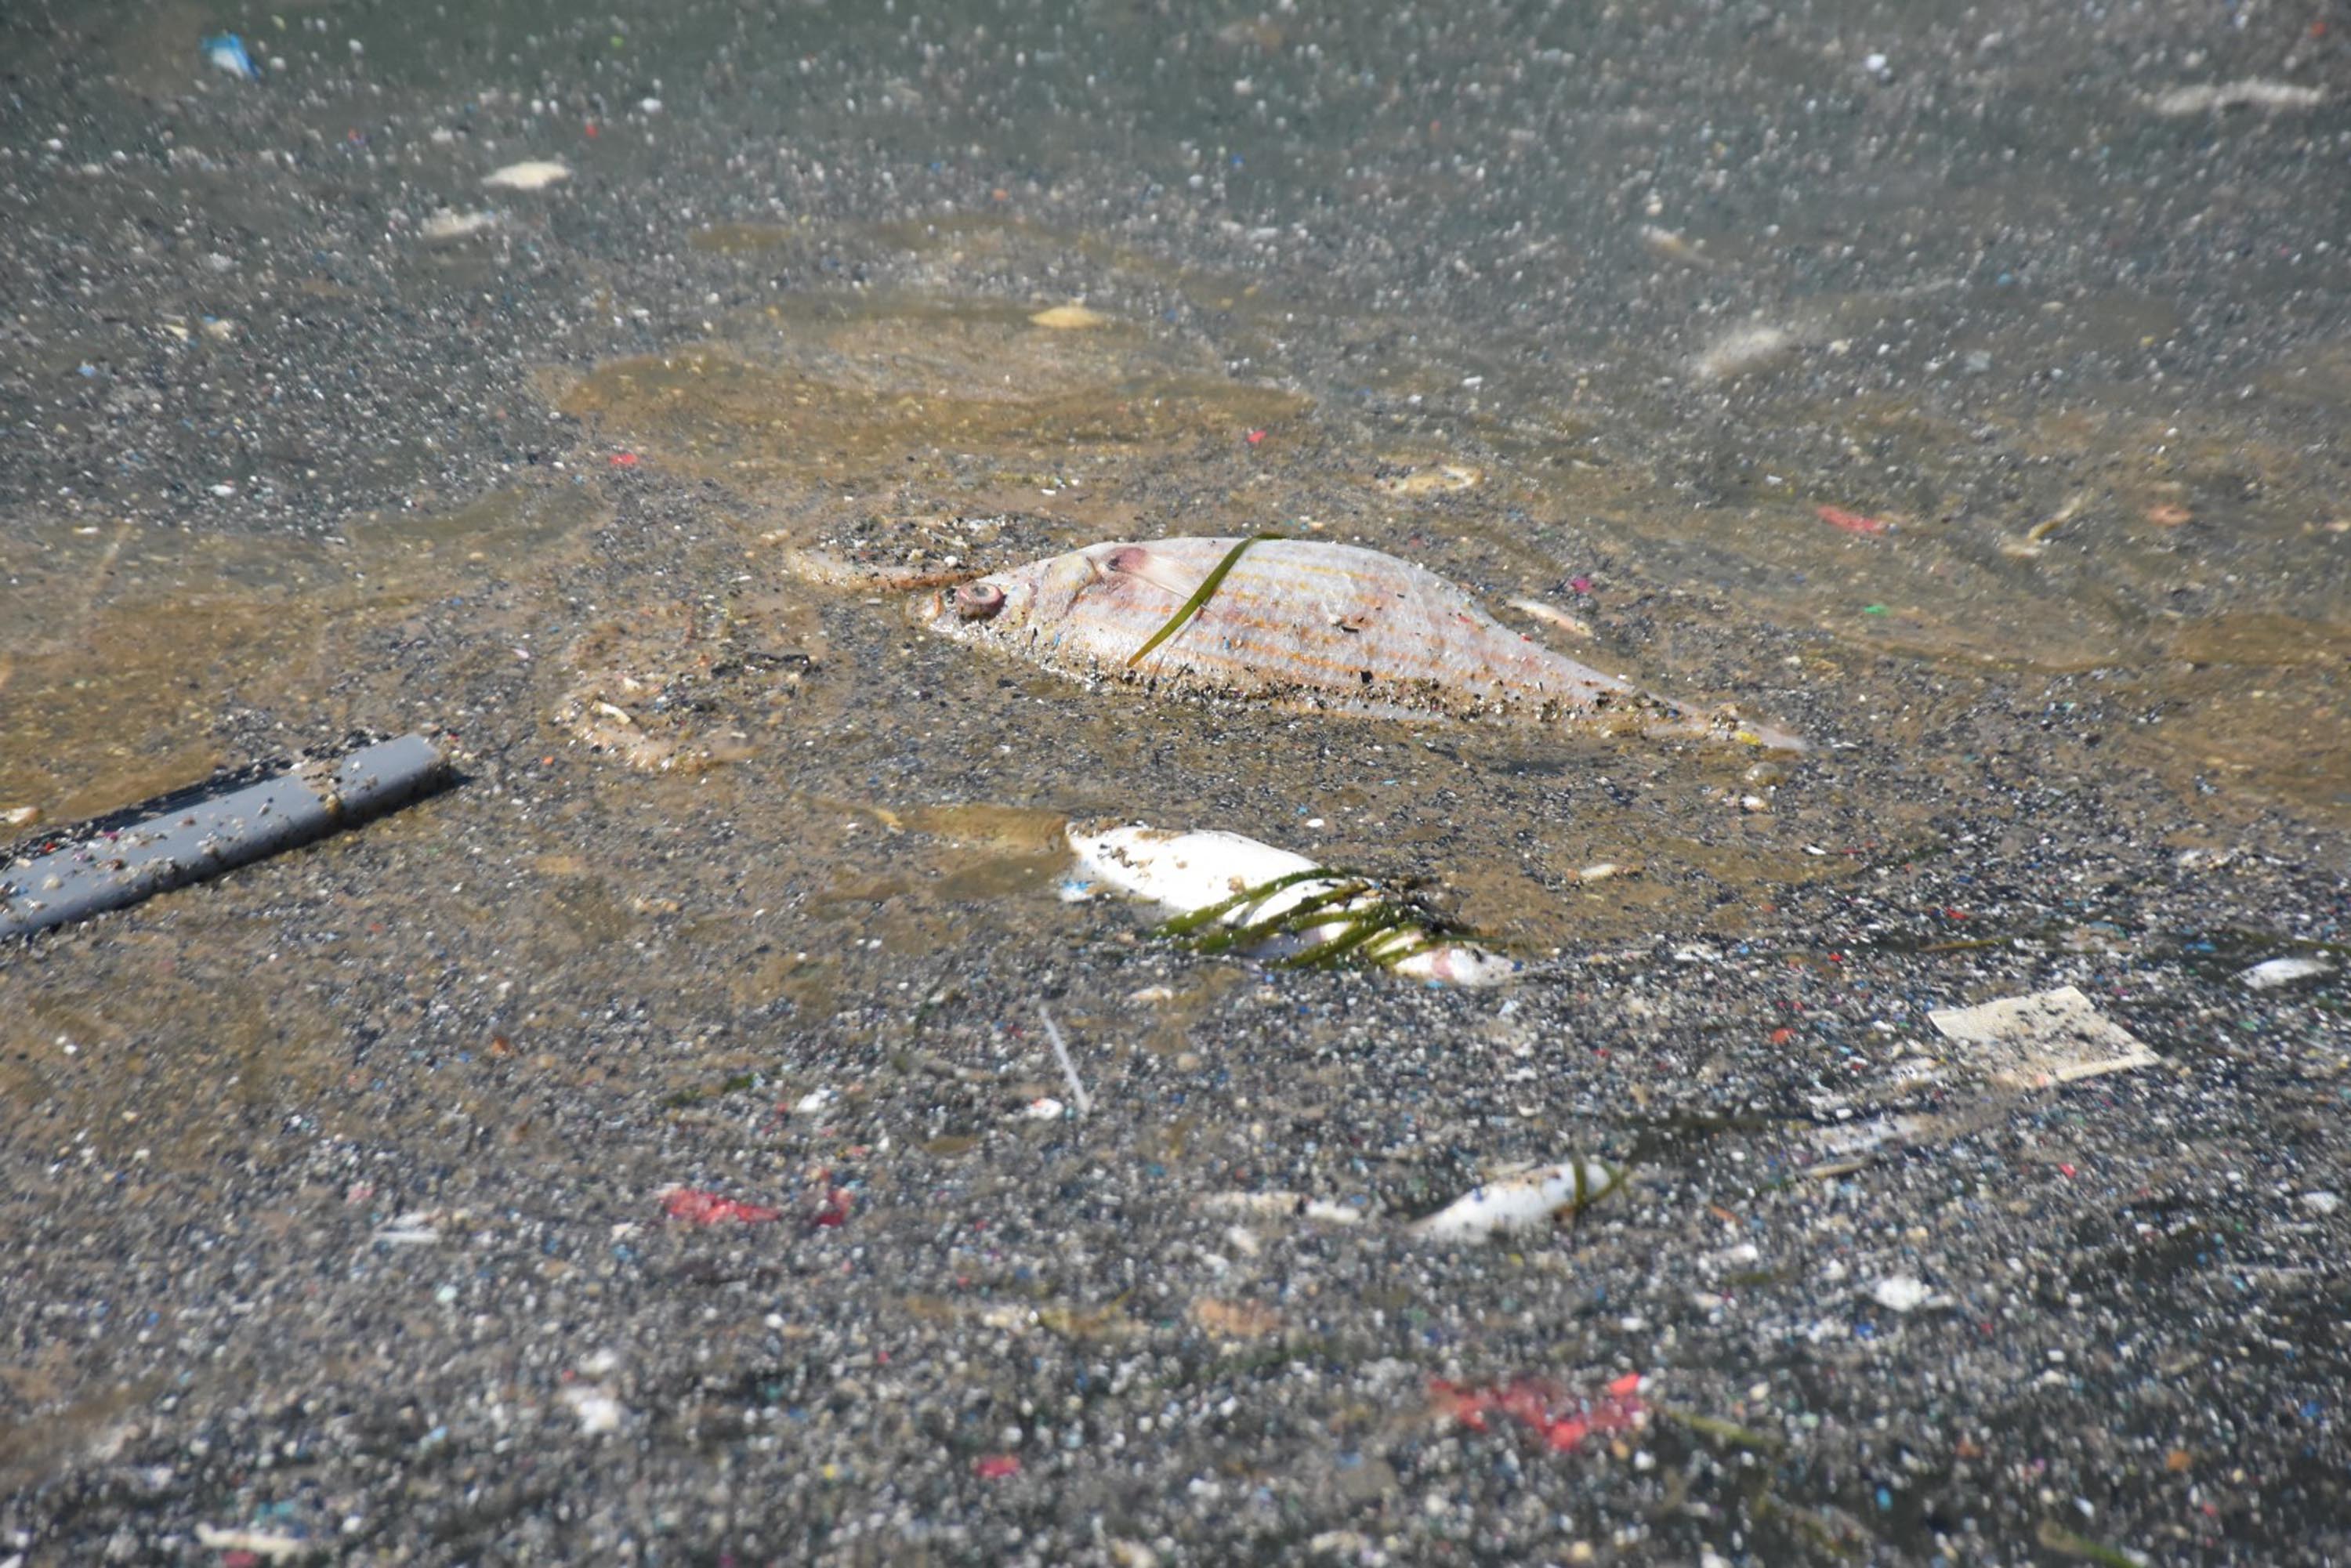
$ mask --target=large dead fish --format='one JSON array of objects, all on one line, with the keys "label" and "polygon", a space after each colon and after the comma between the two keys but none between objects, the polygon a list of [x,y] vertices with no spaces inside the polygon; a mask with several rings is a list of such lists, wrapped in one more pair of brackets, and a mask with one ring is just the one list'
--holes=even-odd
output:
[{"label": "large dead fish", "polygon": [[[1796,737],[1723,713],[1701,714],[1562,655],[1495,622],[1458,588],[1419,566],[1369,549],[1327,541],[1181,538],[1147,542],[1103,543],[986,576],[920,598],[917,610],[940,633],[1019,655],[1071,678],[1136,680],[1155,692],[1222,697],[1395,718],[1479,717],[1803,750]],[[1175,632],[1145,649],[1223,565],[1227,573]]]}]

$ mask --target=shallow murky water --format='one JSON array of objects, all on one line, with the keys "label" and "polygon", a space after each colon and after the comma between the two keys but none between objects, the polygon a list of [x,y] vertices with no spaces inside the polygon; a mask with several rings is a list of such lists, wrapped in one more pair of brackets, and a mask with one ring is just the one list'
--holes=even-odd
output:
[{"label": "shallow murky water", "polygon": [[[508,1414],[601,1375],[541,1321],[643,1349],[645,1455],[741,1463],[815,1542],[878,1492],[855,1467],[961,1466],[1029,1403],[1094,1397],[1132,1348],[1168,1393],[1262,1426],[1204,1440],[1196,1476],[1264,1490],[1301,1464],[1315,1522],[1407,1527],[1458,1472],[1507,1491],[1549,1456],[1440,1458],[1421,1384],[1480,1364],[1655,1369],[1707,1387],[1717,1425],[1653,1428],[1662,1470],[1553,1469],[1635,1559],[1653,1526],[1692,1558],[1737,1514],[1763,1556],[1929,1550],[1976,1490],[2033,1516],[2047,1455],[2084,1442],[2070,1486],[2110,1468],[2093,1441],[2142,1330],[2193,1380],[2195,1333],[2237,1330],[2243,1251],[2316,1247],[2314,1209],[2243,1218],[2325,1180],[2342,1075],[2340,980],[2255,998],[2238,972],[2283,948],[2340,957],[2339,847],[2351,821],[2351,510],[2337,434],[2351,403],[2338,201],[2304,200],[2344,142],[2336,110],[2165,119],[2152,94],[2211,74],[2195,18],[1928,7],[1343,9],[795,6],[586,17],[532,0],[448,17],[296,7],[237,23],[287,60],[266,92],[186,72],[184,36],[225,23],[199,6],[27,25],[24,78],[59,81],[53,120],[8,121],[25,298],[11,307],[0,569],[0,810],[36,809],[32,837],[236,764],[352,731],[431,729],[457,754],[458,788],[355,831],[2,959],[1,1120],[47,1312],[173,1310],[184,1351],[91,1333],[85,1365],[26,1311],[1,1410],[195,1473],[155,1402],[245,1406],[246,1370],[277,1365],[287,1410],[335,1377],[486,1405],[475,1427],[416,1396],[365,1464],[506,1466]],[[1540,642],[1692,706],[1729,702],[1813,743],[1793,758],[1525,728],[1300,716],[1084,686],[937,638],[854,567],[977,572],[1106,539],[1270,532],[1360,543],[1426,566]],[[1134,907],[1063,900],[1065,820],[1105,816],[1234,831],[1426,890],[1531,970],[1506,993],[1434,993],[1183,955]],[[1886,1053],[1928,1046],[1927,1008],[2065,979],[2151,1035],[2163,1065],[2074,1093],[1954,1110],[1919,1156],[1842,1185],[1799,1180],[1819,1105],[1908,1107]],[[1202,1219],[1204,1193],[1295,1187],[1416,1212],[1510,1163],[1578,1147],[1644,1167],[1594,1228],[1450,1258]],[[653,1195],[684,1179],[821,1197],[828,1215],[766,1249],[663,1226]],[[1977,1291],[1878,1364],[1845,1260]],[[1809,1412],[1817,1445],[1771,1471],[1707,1471],[1704,1443]],[[2218,1495],[2232,1429],[2191,1446],[2151,1396],[2133,1416],[2166,1472]],[[1049,998],[1104,1104],[1096,1121],[1028,1115],[1067,1086],[1031,1022]],[[2257,1544],[2327,1516],[2326,1478],[2230,1517]],[[267,1490],[245,1461],[171,1495],[225,1520]],[[775,1434],[700,1427],[792,1406],[791,1487],[753,1469]],[[542,193],[486,193],[481,175],[522,156],[562,156],[573,177]],[[1946,1423],[1933,1378],[2006,1354],[1967,1418]],[[10,1486],[107,1467],[3,1442]],[[2332,43],[2298,26],[2241,72],[2298,69]],[[2219,1370],[2178,1396],[2216,1431],[2240,1417]],[[948,1381],[880,1400],[886,1343]],[[1297,1368],[1328,1378],[1301,1437],[1279,1432]],[[466,1250],[381,1239],[411,1200]],[[305,1314],[324,1291],[414,1365]],[[842,1437],[823,1421],[900,1405],[909,1426]],[[2037,1450],[1992,1433],[2049,1411]]]}]

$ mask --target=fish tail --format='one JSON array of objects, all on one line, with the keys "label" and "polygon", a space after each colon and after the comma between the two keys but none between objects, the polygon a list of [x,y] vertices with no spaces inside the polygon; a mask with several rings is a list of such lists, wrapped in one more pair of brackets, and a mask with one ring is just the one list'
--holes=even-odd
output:
[{"label": "fish tail", "polygon": [[1647,737],[1693,739],[1750,747],[1761,749],[1802,753],[1810,748],[1802,738],[1782,728],[1745,719],[1727,709],[1708,716],[1677,707],[1645,716],[1638,732]]}]

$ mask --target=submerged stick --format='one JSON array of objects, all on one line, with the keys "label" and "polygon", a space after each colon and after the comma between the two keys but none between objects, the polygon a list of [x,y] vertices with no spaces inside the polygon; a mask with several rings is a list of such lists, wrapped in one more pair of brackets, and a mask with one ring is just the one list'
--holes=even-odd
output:
[{"label": "submerged stick", "polygon": [[32,934],[138,902],[155,894],[210,877],[404,803],[439,785],[446,776],[448,758],[426,736],[415,734],[357,749],[339,759],[309,759],[272,779],[220,793],[162,798],[144,820],[76,835],[78,841],[36,859],[0,868],[0,938]]}]

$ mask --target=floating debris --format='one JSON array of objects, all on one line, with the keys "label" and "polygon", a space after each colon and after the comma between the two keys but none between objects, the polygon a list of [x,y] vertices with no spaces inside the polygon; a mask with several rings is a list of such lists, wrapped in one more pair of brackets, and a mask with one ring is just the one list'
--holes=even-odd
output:
[{"label": "floating debris", "polygon": [[420,225],[419,233],[423,239],[434,243],[453,242],[495,228],[501,221],[499,214],[482,210],[460,212],[445,207],[437,210]]},{"label": "floating debris", "polygon": [[1867,1293],[1878,1304],[1898,1313],[1908,1313],[1930,1303],[1935,1300],[1935,1292],[1920,1280],[1907,1276],[1893,1276],[1876,1281]]},{"label": "floating debris", "polygon": [[1092,1100],[1079,1074],[1062,1033],[1048,1010],[1040,1006],[1040,1015],[1057,1060],[1071,1090],[1080,1116],[1091,1114]]},{"label": "floating debris", "polygon": [[1283,1322],[1280,1312],[1263,1303],[1202,1296],[1194,1301],[1187,1312],[1192,1321],[1207,1332],[1228,1340],[1244,1340],[1260,1338],[1278,1332]]},{"label": "floating debris", "polygon": [[1384,494],[1400,498],[1412,498],[1466,491],[1482,484],[1484,475],[1480,469],[1461,465],[1442,464],[1423,467],[1414,467],[1402,474],[1384,476],[1374,480],[1374,487]]},{"label": "floating debris", "polygon": [[275,1532],[241,1529],[218,1529],[199,1521],[194,1531],[199,1546],[224,1553],[243,1552],[275,1562],[287,1561],[322,1549],[324,1544],[305,1538]]},{"label": "floating debris", "polygon": [[1354,961],[1378,965],[1407,977],[1469,987],[1496,984],[1513,972],[1516,964],[1476,944],[1435,912],[1368,879],[1324,867],[1302,856],[1221,830],[1183,832],[1144,826],[1082,827],[1072,823],[1068,833],[1080,874],[1177,912],[1160,934],[1186,940],[1198,951],[1249,953],[1300,967]]},{"label": "floating debris", "polygon": [[781,1210],[768,1206],[749,1204],[712,1192],[684,1186],[672,1188],[663,1195],[664,1213],[672,1218],[704,1227],[728,1222],[765,1223],[779,1218]]},{"label": "floating debris", "polygon": [[1072,679],[1140,681],[1154,694],[1266,702],[1288,707],[1395,718],[1475,718],[1804,749],[1793,736],[1723,713],[1706,716],[1568,658],[1500,625],[1450,583],[1416,565],[1356,546],[1265,537],[1173,538],[1145,543],[1104,543],[980,578],[917,601],[920,614],[940,633],[1020,656]]},{"label": "floating debris", "polygon": [[1598,1398],[1587,1400],[1570,1396],[1557,1384],[1541,1378],[1520,1377],[1500,1385],[1468,1385],[1433,1378],[1428,1385],[1430,1396],[1439,1410],[1475,1432],[1489,1431],[1489,1414],[1503,1414],[1540,1435],[1553,1453],[1577,1449],[1589,1437],[1646,1425],[1646,1412],[1638,1394],[1644,1380],[1639,1374],[1627,1374],[1609,1383]]},{"label": "floating debris", "polygon": [[2254,965],[2240,972],[2237,977],[2247,988],[2255,990],[2264,990],[2281,987],[2297,980],[2332,973],[2335,966],[2325,958],[2313,956],[2299,956],[2271,959]]},{"label": "floating debris", "polygon": [[2036,1529],[2036,1540],[2043,1548],[2102,1565],[2105,1568],[2147,1568],[2153,1560],[2145,1553],[2109,1545],[2078,1535],[2053,1521],[2043,1519]]},{"label": "floating debris", "polygon": [[1718,339],[1692,361],[1692,370],[1698,381],[1708,382],[1730,380],[1770,367],[1793,355],[1802,344],[1796,333],[1772,325],[1750,325],[1736,329]]},{"label": "floating debris", "polygon": [[1585,640],[1594,640],[1597,634],[1588,622],[1555,606],[1531,598],[1520,597],[1506,601],[1507,606],[1578,638]]},{"label": "floating debris", "polygon": [[1571,1218],[1625,1185],[1625,1169],[1596,1160],[1572,1158],[1566,1162],[1483,1185],[1411,1226],[1412,1234],[1425,1239],[1471,1239],[1552,1223],[1562,1217]]},{"label": "floating debris", "polygon": [[2245,78],[2228,83],[2183,85],[2160,93],[2150,101],[2156,113],[2168,117],[2184,117],[2242,108],[2255,108],[2268,111],[2309,109],[2325,101],[2326,95],[2323,89],[2273,80]]},{"label": "floating debris", "polygon": [[1654,224],[1643,224],[1636,231],[1645,246],[1656,256],[1700,269],[1711,268],[1714,264],[1700,248],[1680,234]]},{"label": "floating debris", "polygon": [[573,172],[560,161],[529,160],[504,166],[485,176],[481,182],[486,187],[520,191],[538,191],[568,181]]},{"label": "floating debris", "polygon": [[1113,318],[1090,308],[1080,303],[1073,302],[1041,310],[1029,317],[1031,324],[1050,329],[1064,330],[1081,330],[1100,328],[1111,324]]},{"label": "floating debris", "polygon": [[2002,537],[1999,544],[2001,553],[2012,559],[2028,559],[2038,558],[2045,552],[2047,540],[2054,532],[2074,518],[2087,504],[2090,498],[2086,493],[2077,493],[2066,500],[2054,513],[2028,528],[2021,537]]},{"label": "floating debris", "polygon": [[1201,1208],[1265,1218],[1294,1218],[1347,1226],[1361,1223],[1367,1218],[1365,1211],[1287,1190],[1251,1193],[1235,1192],[1210,1195],[1199,1200]]},{"label": "floating debris", "polygon": [[605,1385],[576,1383],[563,1386],[559,1396],[579,1419],[582,1435],[591,1436],[616,1431],[621,1425],[624,1411],[619,1401]]},{"label": "floating debris", "polygon": [[1822,520],[1844,531],[1863,535],[1884,535],[1893,526],[1881,519],[1847,511],[1833,506],[1822,505],[1814,508],[1815,514]]},{"label": "floating debris", "polygon": [[1965,1009],[1935,1009],[1929,1016],[1936,1029],[1949,1040],[1975,1048],[1969,1055],[1994,1083],[2012,1088],[2039,1089],[2104,1074],[2158,1064],[2162,1059],[2127,1031],[2102,1017],[2081,990],[2069,985],[2049,991],[2001,999]]},{"label": "floating debris", "polygon": [[438,1216],[430,1211],[413,1211],[402,1214],[376,1230],[371,1237],[371,1243],[387,1246],[426,1246],[438,1244],[443,1239],[442,1233],[433,1223]]}]

